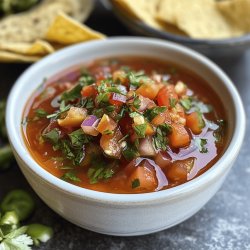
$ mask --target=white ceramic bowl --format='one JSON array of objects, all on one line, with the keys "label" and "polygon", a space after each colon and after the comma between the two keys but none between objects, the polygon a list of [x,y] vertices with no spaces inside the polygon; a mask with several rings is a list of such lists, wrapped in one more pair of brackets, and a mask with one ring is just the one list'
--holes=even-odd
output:
[{"label": "white ceramic bowl", "polygon": [[[216,192],[220,187],[233,164],[238,154],[244,138],[245,128],[245,115],[242,103],[239,95],[229,78],[213,63],[199,54],[189,49],[172,43],[154,39],[123,37],[85,43],[66,48],[40,61],[29,68],[16,82],[10,94],[7,105],[7,128],[10,141],[21,170],[32,187],[45,203],[64,218],[81,227],[94,231],[106,234],[127,236],[134,235],[142,235],[162,230],[173,226],[187,219],[199,210]],[[26,147],[22,136],[21,127],[22,114],[27,100],[39,85],[44,77],[49,77],[73,65],[105,57],[124,56],[145,56],[165,60],[176,64],[196,73],[207,80],[211,88],[213,88],[222,101],[228,116],[228,125],[229,141],[226,151],[216,164],[202,175],[187,183],[167,190],[145,194],[110,194],[89,190],[72,185],[53,176],[38,165],[31,157]]]}]

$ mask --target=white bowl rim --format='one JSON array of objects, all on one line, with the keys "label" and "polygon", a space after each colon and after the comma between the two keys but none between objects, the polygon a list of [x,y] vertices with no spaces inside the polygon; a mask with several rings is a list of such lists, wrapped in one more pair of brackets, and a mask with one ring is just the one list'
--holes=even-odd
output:
[{"label": "white bowl rim", "polygon": [[[76,197],[105,204],[111,203],[114,204],[133,205],[154,203],[174,199],[183,195],[187,195],[196,189],[214,180],[223,173],[237,155],[243,142],[246,125],[246,118],[244,108],[239,94],[236,88],[226,74],[213,62],[204,56],[184,46],[154,38],[136,37],[114,37],[104,40],[97,40],[74,45],[61,50],[46,57],[28,68],[17,80],[12,88],[7,101],[6,118],[7,131],[11,145],[19,156],[33,173],[37,175],[50,185],[64,192]],[[30,155],[26,158],[21,158],[29,150],[23,147],[19,139],[21,131],[14,128],[15,116],[15,105],[11,100],[16,97],[16,93],[26,86],[25,81],[30,72],[43,68],[52,59],[69,55],[90,46],[100,46],[107,43],[113,44],[120,43],[126,44],[136,43],[148,45],[162,46],[176,50],[189,56],[204,64],[212,71],[218,75],[226,86],[232,98],[236,113],[235,129],[227,149],[221,157],[211,168],[201,175],[190,181],[181,185],[168,189],[156,192],[139,194],[117,194],[100,192],[80,187],[66,182],[54,176],[41,167]]]}]

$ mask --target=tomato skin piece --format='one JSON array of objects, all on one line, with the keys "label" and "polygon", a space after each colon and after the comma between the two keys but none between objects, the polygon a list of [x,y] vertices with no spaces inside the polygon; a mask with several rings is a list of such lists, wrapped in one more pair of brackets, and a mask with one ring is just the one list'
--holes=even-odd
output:
[{"label": "tomato skin piece", "polygon": [[90,86],[84,86],[81,91],[81,95],[84,97],[89,97],[96,96],[98,92],[97,91],[93,85],[88,85]]},{"label": "tomato skin piece", "polygon": [[194,134],[200,134],[205,125],[205,123],[201,115],[197,112],[193,112],[187,115],[186,116],[186,124],[191,130]]},{"label": "tomato skin piece", "polygon": [[172,131],[168,138],[169,138],[170,145],[175,148],[180,148],[188,146],[190,143],[191,139],[189,134],[185,127],[181,124],[172,124]]},{"label": "tomato skin piece", "polygon": [[174,86],[175,85],[169,85],[164,87],[162,87],[157,96],[157,102],[159,106],[163,106],[170,107],[170,100],[171,98],[174,99],[178,100],[178,96],[175,91]]}]

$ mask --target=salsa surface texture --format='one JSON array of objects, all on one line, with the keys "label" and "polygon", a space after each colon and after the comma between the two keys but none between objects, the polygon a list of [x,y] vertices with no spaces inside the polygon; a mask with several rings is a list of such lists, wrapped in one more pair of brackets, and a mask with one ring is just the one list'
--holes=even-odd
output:
[{"label": "salsa surface texture", "polygon": [[179,185],[192,179],[209,169],[221,156],[225,147],[225,114],[222,104],[217,96],[203,79],[190,72],[169,63],[159,61],[150,58],[130,57],[119,59],[113,58],[100,60],[68,69],[46,81],[37,89],[28,102],[24,111],[22,127],[25,140],[28,148],[32,156],[40,166],[55,176],[78,186],[98,191],[113,193],[141,193],[157,191]]}]

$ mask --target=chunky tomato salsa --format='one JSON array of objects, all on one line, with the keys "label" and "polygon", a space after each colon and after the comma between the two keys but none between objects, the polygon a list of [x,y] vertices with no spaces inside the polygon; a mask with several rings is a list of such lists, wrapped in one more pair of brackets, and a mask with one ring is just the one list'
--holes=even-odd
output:
[{"label": "chunky tomato salsa", "polygon": [[47,171],[63,180],[82,187],[103,192],[118,193],[141,193],[157,191],[173,187],[189,181],[207,170],[216,162],[223,152],[225,145],[225,127],[224,112],[221,102],[205,81],[194,74],[168,63],[162,62],[147,58],[128,58],[118,59],[105,59],[93,62],[87,65],[72,68],[44,82],[28,101],[24,114],[24,119],[22,125],[25,139],[29,150],[34,159]]}]

